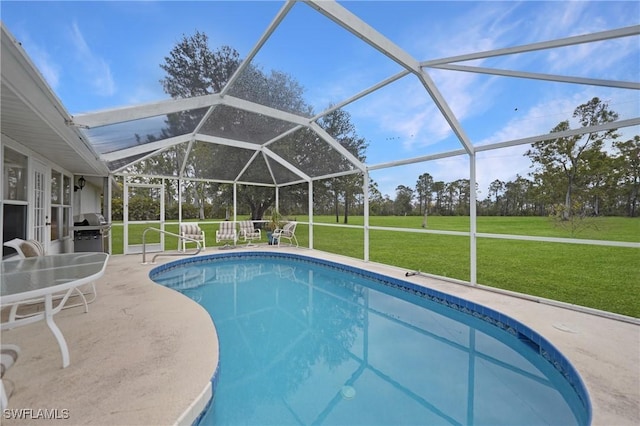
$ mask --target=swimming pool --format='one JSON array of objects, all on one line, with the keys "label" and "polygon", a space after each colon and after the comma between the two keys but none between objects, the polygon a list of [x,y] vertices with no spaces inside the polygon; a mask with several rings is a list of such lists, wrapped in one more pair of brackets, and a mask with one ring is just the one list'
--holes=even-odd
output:
[{"label": "swimming pool", "polygon": [[396,279],[355,268],[304,256],[269,252],[244,252],[204,256],[181,260],[155,268],[150,274],[152,280],[181,292],[198,302],[211,314],[220,339],[220,369],[213,380],[215,399],[200,421],[202,425],[273,424],[385,424],[492,424],[590,424],[591,410],[587,391],[573,366],[551,344],[524,325],[495,311],[471,302]]}]

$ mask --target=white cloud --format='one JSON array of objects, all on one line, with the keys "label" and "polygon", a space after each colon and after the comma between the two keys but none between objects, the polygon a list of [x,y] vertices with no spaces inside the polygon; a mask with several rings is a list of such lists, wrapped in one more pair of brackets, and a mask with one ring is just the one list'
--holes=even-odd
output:
[{"label": "white cloud", "polygon": [[[487,138],[479,142],[478,145],[483,145],[549,133],[556,125],[565,120],[569,120],[571,128],[579,128],[580,124],[572,116],[576,107],[587,102],[595,96],[592,88],[587,88],[568,97],[564,97],[538,103],[526,111],[519,111],[520,115],[506,123],[503,127]],[[531,160],[523,154],[530,148],[530,144],[477,153],[477,180],[479,188],[482,192],[480,198],[486,197],[486,191],[490,182],[496,179],[504,181],[513,181],[518,174],[526,178],[531,171]],[[622,140],[638,133],[638,126],[620,129]],[[627,112],[619,110],[615,107],[617,97],[612,93],[613,100],[610,108],[624,116],[629,116]],[[636,99],[635,105],[637,117],[638,104],[640,100]]]},{"label": "white cloud", "polygon": [[81,65],[90,84],[93,87],[95,94],[102,96],[110,96],[114,94],[116,90],[116,86],[113,77],[109,64],[102,58],[97,55],[91,50],[84,37],[78,25],[74,22],[71,29],[71,35],[74,48],[75,47],[78,60]]},{"label": "white cloud", "polygon": [[530,147],[530,145],[523,145],[492,151],[477,153],[476,170],[476,180],[478,184],[479,193],[478,198],[480,200],[487,197],[490,183],[497,179],[506,182],[515,180],[518,175],[525,178],[529,178],[528,174],[533,170],[530,167],[532,163],[529,158],[523,155]]},{"label": "white cloud", "polygon": [[527,111],[518,111],[517,117],[510,120],[504,124],[501,128],[485,139],[478,141],[477,145],[483,145],[500,142],[513,140],[547,133],[560,122],[570,118],[575,108],[579,103],[575,103],[575,99],[571,98],[560,98],[549,101],[539,103],[533,106]]},{"label": "white cloud", "polygon": [[[403,146],[408,154],[429,145],[433,145],[451,136],[452,132],[451,128],[440,111],[430,98],[422,84],[412,78],[394,87],[394,93],[390,93],[383,99],[378,99],[376,103],[366,105],[367,115],[375,118],[381,132],[398,136],[404,141]],[[518,25],[517,21],[509,20],[516,5],[505,8],[492,9],[485,4],[470,11],[468,15],[446,25],[458,29],[454,31],[447,31],[447,40],[437,40],[437,31],[429,37],[419,37],[418,40],[423,40],[424,46],[417,48],[423,51],[425,57],[434,56],[433,46],[440,46],[437,56],[451,56],[472,51],[490,50],[497,47],[502,36]],[[457,121],[461,122],[472,114],[478,114],[488,108],[492,101],[487,93],[494,83],[494,79],[486,79],[482,84],[478,75],[469,73],[434,70],[427,70],[447,105],[454,114]]]},{"label": "white cloud", "polygon": [[145,85],[143,86],[138,86],[133,90],[129,92],[127,97],[125,101],[125,105],[135,105],[167,99],[167,95],[160,89],[156,86],[151,86]]},{"label": "white cloud", "polygon": [[[518,111],[518,116],[506,122],[504,126],[488,137],[480,141],[477,145],[483,145],[512,140],[549,133],[559,122],[570,118],[576,106],[585,101],[577,102],[575,98],[560,98],[536,104],[526,111]],[[531,160],[523,155],[531,146],[528,144],[489,151],[484,151],[477,154],[476,178],[480,192],[479,199],[486,198],[489,184],[496,179],[506,182],[514,180],[517,175],[527,178],[531,170]]]}]

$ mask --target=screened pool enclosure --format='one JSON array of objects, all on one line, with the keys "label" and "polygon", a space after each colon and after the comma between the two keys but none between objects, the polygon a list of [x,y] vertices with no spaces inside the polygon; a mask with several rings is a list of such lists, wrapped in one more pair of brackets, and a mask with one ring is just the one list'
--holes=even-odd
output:
[{"label": "screened pool enclosure", "polygon": [[[570,118],[574,108],[594,97],[609,101],[619,115],[615,121],[573,126],[554,132],[554,139],[614,130],[630,137],[638,134],[638,45],[640,25],[620,26],[593,22],[559,31],[565,35],[549,39],[542,31],[523,38],[521,44],[482,43],[496,30],[489,21],[476,31],[476,39],[449,31],[446,25],[423,26],[420,33],[409,34],[386,30],[395,17],[406,20],[414,7],[424,14],[443,5],[435,2],[378,2],[289,1],[261,6],[274,9],[262,28],[246,28],[256,39],[218,92],[73,115],[69,124],[79,130],[108,166],[111,174],[106,200],[112,198],[114,181],[122,181],[125,187],[164,191],[169,184],[175,187],[181,222],[185,188],[195,182],[224,184],[233,190],[226,220],[241,220],[238,193],[249,187],[268,188],[274,199],[267,212],[278,208],[282,194],[292,187],[301,188],[306,197],[289,216],[304,216],[299,229],[305,234],[305,247],[325,249],[313,229],[330,225],[313,220],[318,207],[314,192],[331,180],[350,178],[362,210],[362,223],[351,223],[341,228],[346,237],[359,239],[362,259],[384,262],[384,252],[371,256],[372,247],[386,247],[388,231],[406,233],[405,245],[396,249],[429,252],[440,249],[446,257],[446,247],[420,246],[420,238],[431,235],[448,237],[465,246],[468,276],[460,279],[477,285],[479,250],[482,241],[500,240],[605,246],[613,250],[638,250],[640,243],[523,235],[507,230],[501,234],[482,232],[477,227],[478,192],[486,192],[486,183],[498,178],[497,171],[517,166],[524,151],[534,143],[549,140],[549,133],[557,123]],[[418,175],[436,168],[466,180],[472,189],[465,196],[468,201],[468,229],[433,229],[428,226],[394,227],[372,220],[371,196],[375,187],[384,196],[401,185],[413,185]],[[345,111],[354,127],[347,137],[329,125],[329,116]],[[555,96],[565,97],[564,115],[548,114],[541,108],[523,118],[518,116],[539,108]],[[575,56],[590,64],[578,76],[559,65]],[[284,75],[293,77],[306,92],[303,103],[277,96],[297,90]],[[454,2],[446,5],[462,19],[469,18],[469,2]],[[546,3],[529,2],[531,17],[546,13]],[[279,82],[282,93],[256,81],[256,75],[268,76],[270,83]],[[366,149],[356,149],[348,141],[366,140]],[[635,55],[636,70],[621,61]],[[605,68],[593,65],[605,56],[611,61]],[[234,8],[252,8],[252,3],[240,3]],[[218,216],[206,218],[214,223],[226,219]],[[524,28],[539,22],[534,17]],[[156,195],[160,204],[167,197]],[[393,28],[403,28],[399,19]],[[271,66],[276,72],[262,71]],[[283,63],[272,63],[279,56]]]}]

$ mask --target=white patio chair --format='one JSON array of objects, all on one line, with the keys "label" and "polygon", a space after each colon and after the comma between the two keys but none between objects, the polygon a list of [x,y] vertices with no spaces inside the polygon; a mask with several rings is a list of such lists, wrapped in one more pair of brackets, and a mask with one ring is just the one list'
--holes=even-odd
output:
[{"label": "white patio chair", "polygon": [[231,240],[233,243],[234,248],[238,239],[237,231],[235,226],[235,222],[230,221],[220,222],[220,228],[216,232],[216,243],[227,242],[222,248],[227,248],[232,247],[227,243]]},{"label": "white patio chair", "polygon": [[289,240],[291,246],[295,240],[295,246],[298,247],[298,242],[295,233],[297,222],[288,222],[280,229],[274,230],[272,236],[277,242],[279,247],[283,238]]},{"label": "white patio chair", "polygon": [[42,256],[45,254],[42,244],[36,240],[24,240],[19,238],[15,238],[11,240],[3,243],[3,245],[14,249],[19,257],[20,258],[25,259],[23,258]]},{"label": "white patio chair", "polygon": [[[200,243],[202,251],[206,249],[205,232],[200,228],[198,223],[181,223],[179,229],[179,233],[180,237],[184,237],[196,240]],[[178,251],[186,251],[186,244],[197,244],[193,241],[180,238],[178,242]]]},{"label": "white patio chair", "polygon": [[251,245],[253,240],[261,240],[261,229],[255,229],[254,226],[253,221],[249,220],[239,222],[239,226],[240,230],[239,233],[239,237],[242,241],[247,242],[247,246]]}]

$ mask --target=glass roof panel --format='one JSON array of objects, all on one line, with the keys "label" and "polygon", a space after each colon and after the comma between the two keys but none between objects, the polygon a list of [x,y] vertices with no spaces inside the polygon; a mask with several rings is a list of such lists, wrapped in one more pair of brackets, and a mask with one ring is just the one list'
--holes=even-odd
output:
[{"label": "glass roof panel", "polygon": [[274,183],[270,173],[263,155],[260,152],[251,162],[248,167],[240,177],[239,180],[241,181],[255,183],[267,183],[272,184]]},{"label": "glass roof panel", "polygon": [[[155,175],[160,176],[175,177],[179,176],[180,171],[186,155],[186,151],[188,147],[188,143],[183,143],[168,148],[158,153],[133,164],[122,171],[123,173],[134,174]],[[121,167],[145,156],[151,154],[151,152],[134,156],[124,159],[114,161],[110,163]],[[111,168],[111,170],[116,170],[116,168]]]},{"label": "glass roof panel", "polygon": [[234,181],[250,159],[255,151],[231,146],[214,144],[200,141],[196,141],[193,145],[188,157],[187,166],[184,173],[185,177],[201,179],[207,179],[227,181]]},{"label": "glass roof panel", "polygon": [[293,128],[296,124],[280,120],[264,115],[242,110],[224,105],[217,105],[202,127],[198,132],[206,135],[219,137],[258,144],[262,144],[272,139],[278,135]]},{"label": "glass roof panel", "polygon": [[[111,161],[107,163],[110,171],[113,172],[133,162],[138,160],[151,153],[152,152],[149,152],[129,157]],[[132,167],[123,170],[126,174]]]},{"label": "glass roof panel", "polygon": [[136,120],[82,130],[100,154],[110,153],[120,150],[171,137],[192,133],[197,125],[202,119],[208,108],[200,108],[200,109]]},{"label": "glass roof panel", "polygon": [[343,156],[326,142],[319,137],[315,132],[307,129],[302,129],[269,145],[270,149],[299,170],[312,178],[334,173],[353,170],[354,168]]},{"label": "glass roof panel", "polygon": [[276,161],[272,159],[267,157],[267,162],[272,172],[274,177],[277,184],[282,184],[300,181],[303,178],[282,165]]}]

